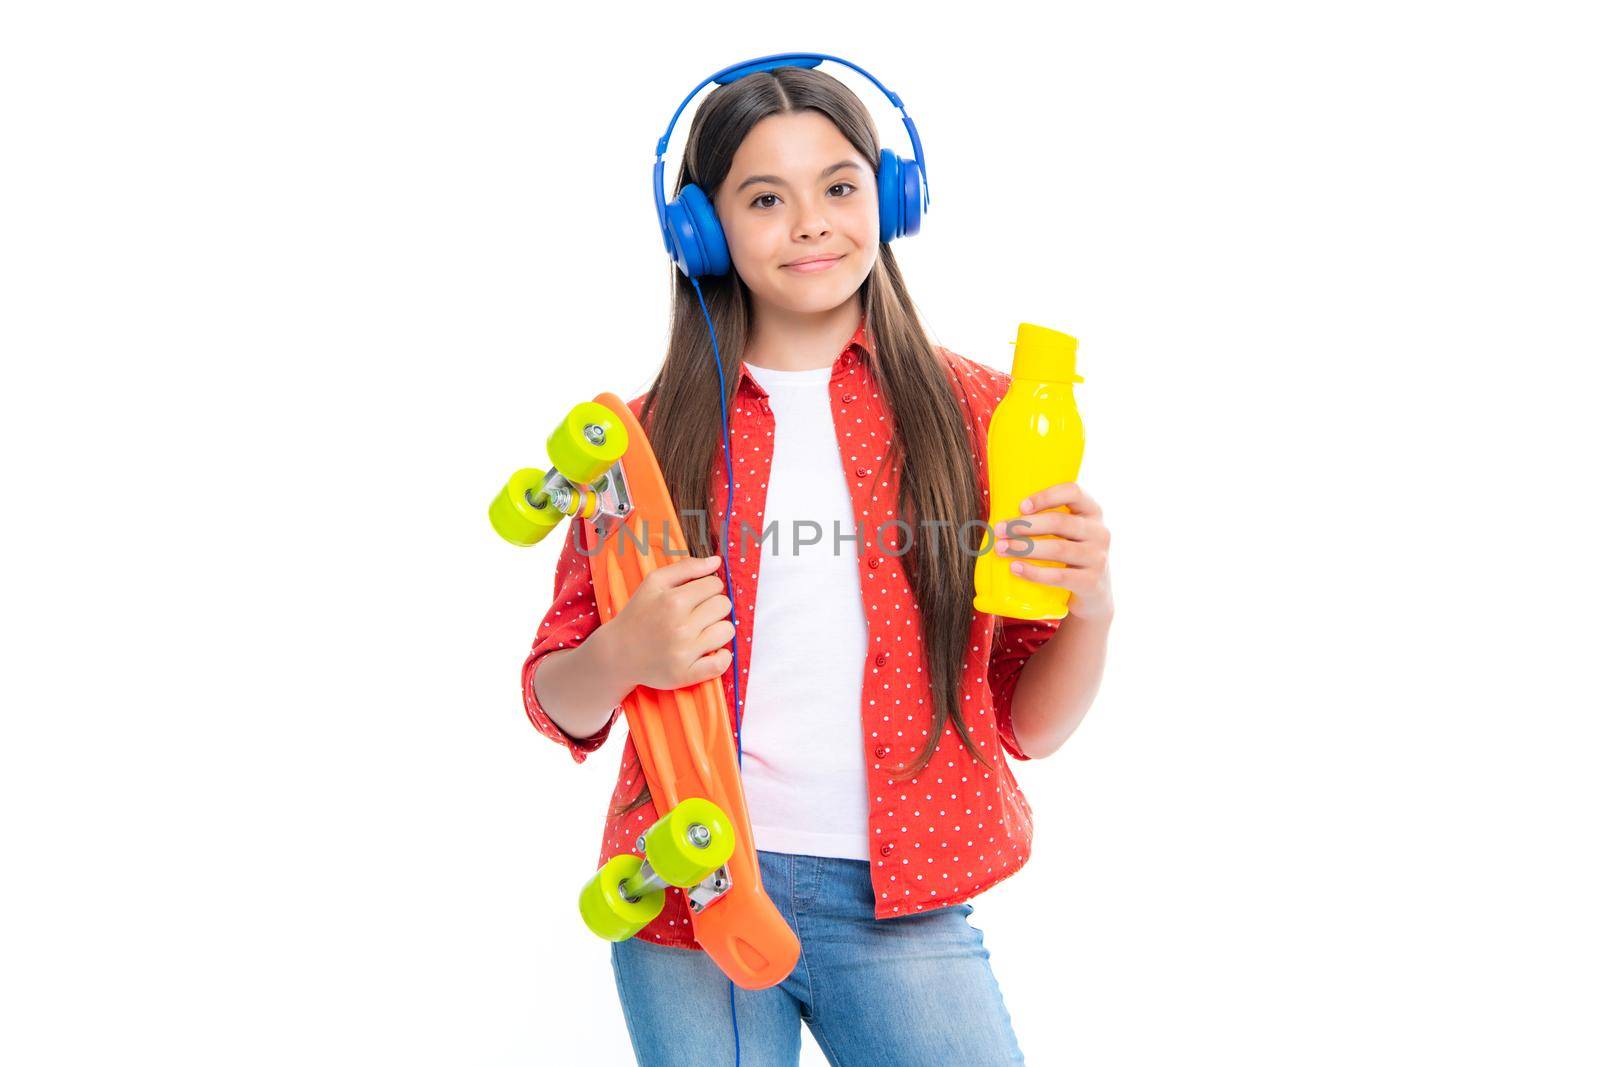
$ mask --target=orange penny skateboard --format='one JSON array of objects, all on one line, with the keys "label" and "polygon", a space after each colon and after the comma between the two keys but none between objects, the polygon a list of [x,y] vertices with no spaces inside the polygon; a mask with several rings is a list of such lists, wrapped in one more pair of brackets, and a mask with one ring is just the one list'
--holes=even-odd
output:
[{"label": "orange penny skateboard", "polygon": [[[622,702],[628,725],[659,819],[637,840],[637,853],[623,853],[606,861],[580,892],[580,911],[591,931],[614,942],[632,937],[663,910],[667,885],[686,891],[695,940],[736,985],[750,990],[774,986],[790,974],[799,956],[800,942],[763,889],[722,681],[719,676],[673,691],[638,685]],[[574,408],[547,439],[552,468],[518,470],[490,506],[490,520],[504,539],[520,545],[535,544],[570,515],[583,522],[601,623],[612,620],[648,573],[689,554],[677,514],[649,441],[627,404],[613,393],[603,393]]]}]

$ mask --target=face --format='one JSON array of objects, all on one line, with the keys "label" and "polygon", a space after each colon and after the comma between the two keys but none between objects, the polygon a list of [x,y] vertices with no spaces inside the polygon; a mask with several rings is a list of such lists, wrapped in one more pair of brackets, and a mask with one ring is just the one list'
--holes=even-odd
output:
[{"label": "face", "polygon": [[[824,114],[809,110],[769,116],[753,126],[737,150],[713,203],[728,243],[732,264],[759,306],[791,314],[825,313],[852,299],[875,265],[879,239],[879,219],[875,176],[870,165]],[[839,257],[821,269],[804,269],[790,264],[815,256]]]}]

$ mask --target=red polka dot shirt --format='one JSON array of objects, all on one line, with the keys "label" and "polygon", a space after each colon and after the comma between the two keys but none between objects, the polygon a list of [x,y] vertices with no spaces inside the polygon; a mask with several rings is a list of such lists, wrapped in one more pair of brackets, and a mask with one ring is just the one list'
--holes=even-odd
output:
[{"label": "red polka dot shirt", "polygon": [[[840,455],[857,515],[860,587],[869,635],[861,695],[861,736],[868,774],[870,859],[876,918],[883,920],[967,901],[1022,868],[1032,852],[1032,812],[1005,759],[1027,759],[1017,742],[1010,715],[1013,692],[1025,663],[1059,627],[1060,620],[1023,621],[974,611],[961,687],[962,713],[977,746],[1001,771],[997,777],[971,756],[948,721],[929,766],[916,778],[896,783],[889,777],[917,757],[932,725],[931,698],[916,602],[896,547],[907,543],[908,526],[893,526],[899,481],[887,455],[892,420],[872,376],[873,342],[864,319],[835,362],[829,388]],[[741,525],[751,530],[731,568],[739,663],[738,700],[744,702],[760,567],[766,484],[775,426],[765,390],[743,367],[729,416],[735,486],[730,536],[737,544]],[[566,747],[580,764],[605,742],[621,708],[594,737],[579,739],[567,735],[540,706],[531,680],[543,656],[578,645],[600,624],[589,565],[566,532],[554,579],[554,596],[521,671],[525,710],[538,731]],[[989,420],[1011,381],[1009,375],[935,345],[946,366],[970,434],[984,518],[989,514],[985,443]],[[685,893],[669,886],[664,911],[636,936],[658,943],[695,949]],[[636,838],[658,818],[652,803],[605,820],[597,867],[618,853],[633,851]],[[610,807],[624,807],[639,791],[640,766],[631,735],[625,743]],[[720,441],[711,479],[713,511],[708,520],[714,545],[721,539],[727,475]],[[723,676],[731,725],[735,718],[732,666]],[[628,402],[637,416],[643,396]]]}]

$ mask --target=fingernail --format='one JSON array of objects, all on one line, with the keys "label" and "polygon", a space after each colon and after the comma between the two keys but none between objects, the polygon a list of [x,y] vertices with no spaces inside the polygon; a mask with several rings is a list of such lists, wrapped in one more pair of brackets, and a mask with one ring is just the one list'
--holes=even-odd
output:
[{"label": "fingernail", "polygon": [[1024,514],[1031,513],[1033,506],[1032,498],[1026,498],[1021,502],[1020,509]]}]

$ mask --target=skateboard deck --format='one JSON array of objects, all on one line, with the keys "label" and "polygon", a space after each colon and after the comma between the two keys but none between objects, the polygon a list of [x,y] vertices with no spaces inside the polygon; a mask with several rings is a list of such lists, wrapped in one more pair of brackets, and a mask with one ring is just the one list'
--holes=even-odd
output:
[{"label": "skateboard deck", "polygon": [[[664,817],[687,798],[704,797],[720,807],[735,827],[735,846],[725,866],[732,884],[699,910],[689,909],[695,940],[736,985],[750,990],[775,986],[791,973],[800,953],[799,940],[765,892],[749,820],[722,678],[716,677],[672,691],[639,685],[623,701],[623,710],[658,816]],[[624,401],[608,391],[594,398],[624,423],[629,444],[620,461],[632,510],[610,532],[603,547],[593,518],[580,519],[586,524],[596,601],[602,624],[615,617],[644,578],[658,567],[686,557],[688,550],[670,494],[644,430]]]}]

